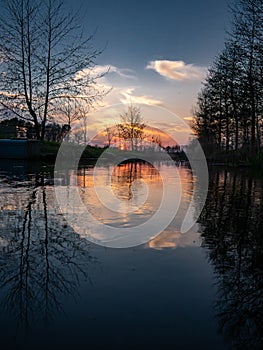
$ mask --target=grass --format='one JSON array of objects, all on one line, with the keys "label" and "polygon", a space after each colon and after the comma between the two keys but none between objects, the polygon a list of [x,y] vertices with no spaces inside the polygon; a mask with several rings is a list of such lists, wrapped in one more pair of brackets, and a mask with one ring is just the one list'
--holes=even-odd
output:
[{"label": "grass", "polygon": [[43,141],[41,144],[41,156],[45,156],[50,155],[56,156],[60,146],[60,143],[55,142]]},{"label": "grass", "polygon": [[[57,154],[61,144],[56,142],[44,141],[41,144],[41,158],[42,160],[55,161]],[[85,159],[97,159],[102,153],[105,149],[103,148],[90,146],[88,145],[85,149],[82,154],[82,158]],[[80,147],[79,145],[75,145],[76,148]]]}]

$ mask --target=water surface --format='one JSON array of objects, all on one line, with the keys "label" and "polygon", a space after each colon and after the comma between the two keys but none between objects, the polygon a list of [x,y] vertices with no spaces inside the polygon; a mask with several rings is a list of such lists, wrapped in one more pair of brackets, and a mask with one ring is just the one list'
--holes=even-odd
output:
[{"label": "water surface", "polygon": [[[171,224],[156,238],[145,244],[133,248],[121,249],[105,248],[89,242],[84,235],[74,232],[63,216],[55,201],[52,169],[21,164],[2,164],[0,174],[0,339],[2,349],[34,349],[38,348],[63,349],[100,349],[104,348],[129,349],[166,349],[170,348],[187,349],[260,349],[262,344],[262,260],[263,189],[261,180],[241,172],[215,170],[210,173],[210,183],[207,201],[198,223],[186,234],[179,233],[180,225],[190,202],[196,181],[188,168],[178,167],[183,189],[182,201],[178,212]],[[101,206],[93,190],[93,168],[89,166],[80,168],[77,173],[71,172],[63,175],[63,185],[67,186],[76,176],[83,201],[98,220],[118,228],[132,227],[147,219],[158,209],[162,187],[158,166],[170,176],[174,175],[174,167],[167,163],[159,164],[155,167],[142,163],[126,163],[112,169],[105,167],[100,169],[101,179],[110,181],[114,193],[121,201],[123,208],[128,208],[144,194],[142,178],[148,189],[148,198],[138,210],[119,214]],[[194,197],[196,206],[200,205],[197,192]]]}]

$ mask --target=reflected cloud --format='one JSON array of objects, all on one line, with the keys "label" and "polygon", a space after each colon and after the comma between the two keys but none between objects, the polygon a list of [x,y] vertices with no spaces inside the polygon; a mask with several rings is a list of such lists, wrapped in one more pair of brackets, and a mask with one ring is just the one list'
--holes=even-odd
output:
[{"label": "reflected cloud", "polygon": [[190,169],[184,167],[180,167],[179,170],[180,177],[182,190],[182,194],[180,206],[173,221],[171,223],[165,230],[152,240],[149,243],[147,247],[153,249],[161,250],[164,249],[171,249],[181,247],[192,247],[201,245],[201,236],[199,230],[199,226],[197,223],[186,233],[182,234],[180,231],[180,224],[185,215],[185,212],[187,209],[191,200],[196,179],[193,178],[192,174]]},{"label": "reflected cloud", "polygon": [[188,232],[187,234],[183,234],[171,227],[171,228],[164,231],[159,235],[155,238],[149,242],[148,247],[154,249],[160,250],[170,248],[185,247],[200,246],[201,244],[201,240],[200,233],[197,232],[197,230],[193,232]]}]

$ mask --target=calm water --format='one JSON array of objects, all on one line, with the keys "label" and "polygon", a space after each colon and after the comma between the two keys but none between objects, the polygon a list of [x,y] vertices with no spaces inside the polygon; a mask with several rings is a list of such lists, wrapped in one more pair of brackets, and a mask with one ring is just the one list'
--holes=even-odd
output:
[{"label": "calm water", "polygon": [[[52,169],[32,164],[1,162],[0,167],[0,345],[2,349],[149,349],[259,349],[262,345],[262,325],[263,181],[240,172],[213,170],[210,174],[210,185],[206,204],[198,223],[187,234],[180,234],[179,228],[191,199],[195,179],[188,168],[178,167],[183,189],[183,198],[175,219],[161,234],[148,243],[134,248],[120,249],[105,248],[89,242],[84,236],[73,231],[62,215],[55,202]],[[113,193],[121,200],[124,207],[129,207],[142,193],[140,179],[144,180],[148,187],[148,199],[139,210],[119,214],[101,206],[93,190],[93,167],[83,167],[76,173],[71,172],[63,176],[63,185],[67,186],[73,177],[77,180],[83,202],[100,221],[119,228],[131,227],[150,217],[159,206],[162,185],[158,170],[159,166],[169,177],[174,176],[174,167],[167,163],[156,165],[157,169],[145,164],[131,164],[117,166],[110,176],[112,168],[99,168],[101,179],[111,181]],[[197,193],[195,197],[195,205],[199,206]]]}]

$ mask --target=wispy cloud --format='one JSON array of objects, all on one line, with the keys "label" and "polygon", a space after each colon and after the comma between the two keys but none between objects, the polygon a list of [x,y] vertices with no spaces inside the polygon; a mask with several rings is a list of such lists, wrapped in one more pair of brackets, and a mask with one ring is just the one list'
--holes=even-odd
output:
[{"label": "wispy cloud", "polygon": [[145,68],[154,70],[161,75],[169,79],[179,81],[183,81],[200,80],[204,78],[206,71],[205,67],[196,66],[193,64],[187,64],[183,61],[158,60],[150,61]]},{"label": "wispy cloud", "polygon": [[[110,91],[108,95],[106,95],[103,101],[103,106],[105,107],[117,103],[128,104],[132,103],[137,104],[142,104],[152,106],[163,105],[163,101],[152,96],[148,95],[141,95],[137,92],[140,87],[133,84],[129,84],[131,83],[126,80],[133,80],[137,79],[136,73],[132,70],[128,68],[120,68],[116,66],[112,65],[98,65],[91,69],[87,68],[78,72],[75,77],[76,79],[81,78],[87,75],[93,77],[100,77],[97,81],[96,87],[102,91]],[[120,78],[117,81],[112,79],[114,74]]]},{"label": "wispy cloud", "polygon": [[113,65],[97,65],[93,67],[88,67],[76,73],[74,79],[78,79],[82,78],[86,76],[90,76],[91,78],[96,77],[104,76],[106,75],[115,74],[123,78],[130,79],[137,79],[135,72],[133,70],[126,68],[120,68]]},{"label": "wispy cloud", "polygon": [[162,105],[162,101],[158,99],[153,98],[152,96],[142,95],[136,95],[134,94],[135,88],[128,88],[120,92],[122,96],[120,99],[121,103],[126,104],[128,103],[143,104],[147,105],[152,106]]},{"label": "wispy cloud", "polygon": [[133,79],[137,79],[137,77],[135,73],[132,69],[124,68],[120,68],[111,65],[109,68],[109,73],[115,73],[120,76],[124,78]]},{"label": "wispy cloud", "polygon": [[186,125],[188,124],[172,122],[167,123],[163,122],[158,122],[154,124],[159,128],[162,130],[166,131],[166,132],[171,134],[172,135],[177,135],[178,133],[182,133],[189,132],[189,127]]},{"label": "wispy cloud", "polygon": [[135,73],[132,69],[124,68],[120,68],[116,66],[112,65],[96,65],[92,70],[94,75],[100,75],[105,73],[110,74],[116,74],[119,76],[123,78],[130,79],[137,79],[137,77]]}]

